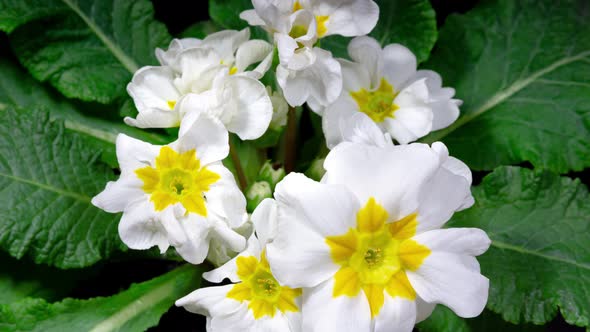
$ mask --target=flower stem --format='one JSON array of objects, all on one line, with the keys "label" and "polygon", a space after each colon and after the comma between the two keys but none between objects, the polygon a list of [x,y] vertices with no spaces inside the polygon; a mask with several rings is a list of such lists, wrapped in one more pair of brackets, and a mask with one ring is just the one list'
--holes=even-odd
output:
[{"label": "flower stem", "polygon": [[246,177],[241,164],[240,158],[234,144],[232,143],[230,138],[229,147],[230,145],[230,156],[237,174],[239,185],[242,192],[245,192],[248,186]]},{"label": "flower stem", "polygon": [[288,112],[287,129],[285,139],[285,156],[284,165],[286,173],[292,172],[295,169],[296,153],[297,123],[296,111],[295,107],[290,106]]}]

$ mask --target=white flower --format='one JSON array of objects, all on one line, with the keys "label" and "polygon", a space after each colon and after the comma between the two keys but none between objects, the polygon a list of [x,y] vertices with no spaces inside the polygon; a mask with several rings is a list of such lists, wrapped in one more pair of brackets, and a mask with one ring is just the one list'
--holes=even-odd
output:
[{"label": "white flower", "polygon": [[375,26],[379,17],[379,9],[376,3],[370,0],[279,0],[252,0],[254,9],[245,11],[240,14],[240,18],[246,20],[250,25],[262,27],[272,33],[276,32],[290,34],[294,25],[289,20],[293,14],[302,11],[308,11],[314,16],[317,33],[317,37],[321,38],[327,36],[337,34],[350,37],[368,34]]},{"label": "white flower", "polygon": [[227,70],[219,72],[209,89],[200,93],[190,93],[184,96],[179,103],[178,110],[183,116],[180,134],[190,127],[199,114],[205,113],[215,117],[221,121],[229,132],[235,133],[243,140],[249,140],[258,138],[264,134],[268,128],[273,114],[273,105],[265,87],[261,82],[248,76],[236,75],[228,75]]},{"label": "white flower", "polygon": [[92,204],[110,213],[124,212],[118,227],[123,242],[132,249],[146,249],[157,245],[163,253],[171,244],[184,259],[194,264],[200,264],[207,255],[210,240],[215,239],[237,253],[244,249],[247,240],[231,229],[241,226],[247,218],[245,198],[236,185],[233,175],[220,162],[229,154],[228,134],[219,121],[202,114],[175,142],[164,146],[155,146],[121,134],[116,139],[117,156],[121,171],[120,177],[117,181],[108,183],[104,191],[93,198]]},{"label": "white flower", "polygon": [[337,99],[341,91],[342,85],[342,78],[340,64],[332,57],[331,53],[319,48],[305,48],[298,51],[297,56],[292,58],[304,57],[306,60],[299,63],[291,69],[288,64],[287,66],[280,64],[276,69],[277,80],[283,91],[284,97],[291,106],[299,106],[307,101],[313,109],[317,105],[325,106]]},{"label": "white flower", "polygon": [[431,131],[443,128],[454,122],[458,118],[460,101],[453,98],[455,89],[441,87],[442,82],[440,76],[434,72],[425,70],[416,71],[417,61],[411,51],[399,44],[388,45],[383,50],[375,39],[368,37],[357,37],[348,45],[348,52],[354,61],[340,60],[343,76],[343,87],[341,96],[326,109],[323,118],[323,126],[328,146],[333,148],[340,140],[339,123],[347,120],[355,113],[362,112],[368,115],[383,131],[388,133],[401,144],[405,144],[424,136]]},{"label": "white flower", "polygon": [[252,220],[256,228],[257,236],[253,236],[249,239],[247,249],[242,253],[222,266],[203,275],[206,280],[213,282],[220,282],[227,278],[232,284],[199,289],[175,302],[177,306],[182,306],[189,311],[207,316],[207,331],[211,332],[226,331],[252,331],[301,332],[301,289],[293,289],[279,284],[272,274],[265,256],[265,246],[272,238],[276,221],[276,205],[273,199],[265,199],[257,208],[252,215]]},{"label": "white flower", "polygon": [[[184,116],[191,108],[182,110],[178,106],[182,98],[189,94],[202,94],[217,95],[224,94],[218,101],[229,104],[223,107],[230,110],[236,105],[251,104],[252,98],[245,92],[236,92],[227,87],[247,87],[247,92],[252,92],[253,96],[268,99],[263,85],[258,81],[270,67],[272,59],[272,45],[262,40],[249,40],[249,29],[239,31],[227,30],[214,33],[203,40],[187,39],[173,41],[168,51],[157,52],[161,62],[167,66],[141,68],[134,76],[127,89],[134,101],[139,113],[136,119],[126,117],[125,122],[130,125],[142,128],[162,128],[179,126]],[[244,130],[255,131],[255,138],[262,135],[268,126],[272,112],[269,101],[266,105],[257,104],[256,116],[261,118],[257,121],[267,122],[261,133],[258,127]],[[227,125],[227,118],[244,119],[252,123],[246,116],[234,116],[225,112],[219,116],[223,123]],[[232,128],[237,126],[244,127],[248,125],[233,123],[233,127],[228,127],[229,131],[236,132]],[[220,87],[223,91],[209,91]],[[251,70],[251,66],[259,64]]]},{"label": "white flower", "polygon": [[[272,33],[277,46],[280,63],[277,69],[277,80],[289,105],[294,106],[299,106],[306,102],[315,107],[325,106],[331,103],[337,98],[341,91],[342,81],[340,66],[332,57],[331,52],[312,47],[318,41],[318,28],[326,29],[326,16],[316,16],[312,11],[302,8],[302,3],[295,1],[253,0],[254,9],[242,12],[240,17],[246,20],[252,25],[260,25],[268,31]],[[331,6],[318,8],[315,3],[306,3],[313,9],[330,11]],[[342,13],[334,16],[337,18],[347,16]],[[337,7],[332,9],[338,11]],[[327,33],[322,30],[323,35]]]},{"label": "white flower", "polygon": [[[272,60],[272,45],[265,41],[261,40],[249,40],[250,36],[250,32],[248,28],[239,31],[233,30],[223,30],[211,34],[202,40],[194,38],[173,39],[167,51],[157,48],[156,55],[160,63],[164,66],[169,66],[178,72],[182,72],[179,61],[179,55],[185,50],[198,47],[203,48],[212,48],[219,57],[219,63],[227,67],[231,73],[245,73],[252,76],[257,79],[263,76],[270,67]],[[247,72],[246,69],[253,64],[259,64],[251,71]]]},{"label": "white flower", "polygon": [[445,304],[461,317],[474,317],[481,313],[487,300],[489,281],[480,274],[479,265],[475,257],[486,251],[491,242],[483,231],[471,228],[439,229],[456,211],[470,206],[474,201],[470,193],[470,173],[467,167],[455,159],[449,159],[447,150],[440,142],[431,148],[423,144],[378,147],[370,145],[344,142],[331,151],[325,162],[326,174],[320,184],[300,174],[289,174],[277,187],[275,194],[278,206],[278,221],[276,237],[267,247],[267,256],[273,273],[278,281],[290,287],[305,287],[303,295],[302,327],[303,331],[392,331],[412,331],[414,324],[429,316],[437,303]]}]

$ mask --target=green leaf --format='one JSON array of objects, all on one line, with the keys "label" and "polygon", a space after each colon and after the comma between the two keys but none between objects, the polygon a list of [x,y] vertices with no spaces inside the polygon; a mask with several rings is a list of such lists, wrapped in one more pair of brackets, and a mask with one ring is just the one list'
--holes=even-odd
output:
[{"label": "green leaf", "polygon": [[[47,11],[45,17],[38,13],[34,15],[35,20],[20,26],[10,34],[11,44],[19,60],[37,80],[49,82],[67,97],[103,103],[110,103],[126,94],[125,87],[134,72],[141,66],[156,63],[154,51],[158,47],[166,47],[171,38],[164,25],[153,19],[153,9],[151,3],[146,0],[131,1],[109,0],[103,1],[81,0],[63,0],[59,2],[52,0],[57,8],[51,11]],[[4,7],[12,11],[16,7],[28,8],[34,12],[38,1],[27,0],[23,3],[10,0],[0,0]],[[62,9],[56,14],[58,8]]]},{"label": "green leaf", "polygon": [[[435,13],[429,1],[425,0],[376,0],[380,10],[379,20],[375,28],[369,35],[375,38],[384,46],[393,43],[399,43],[404,45],[410,49],[416,56],[419,62],[425,61],[428,57],[437,39],[437,33]],[[339,36],[330,36],[321,40],[321,46],[333,52],[334,56],[348,59],[347,46],[351,38]]]},{"label": "green leaf", "polygon": [[559,310],[568,323],[586,327],[590,325],[590,307],[588,302],[590,290],[590,198],[587,188],[578,181],[540,170],[533,171],[516,167],[502,167],[485,177],[482,184],[474,189],[475,205],[466,211],[456,214],[451,223],[452,227],[477,227],[485,230],[493,241],[490,249],[478,259],[481,265],[482,273],[490,279],[490,288],[488,308],[502,315],[505,320],[515,323],[528,322],[543,324],[553,319]]},{"label": "green leaf", "polygon": [[0,330],[10,332],[15,331],[64,332],[70,331],[74,332],[83,331],[103,332],[118,331],[144,331],[148,328],[157,324],[161,317],[174,303],[177,299],[199,287],[201,270],[197,267],[190,265],[185,265],[157,278],[140,284],[132,285],[129,289],[111,297],[100,297],[87,300],[67,299],[63,301],[51,304],[41,299],[27,299],[8,306],[0,306]]},{"label": "green leaf", "polygon": [[68,293],[76,286],[76,282],[88,274],[86,272],[78,271],[68,271],[60,270],[41,265],[36,265],[30,262],[19,261],[3,253],[0,253],[0,295],[0,304],[9,304],[28,297],[42,298],[48,301],[58,300]]},{"label": "green leaf", "polygon": [[485,2],[468,14],[450,16],[441,31],[437,47],[425,67],[441,72],[445,85],[456,87],[457,98],[464,99],[461,118],[448,128],[432,134],[423,141],[431,142],[443,139],[453,155],[464,161],[473,169],[490,170],[500,165],[513,164],[529,161],[535,166],[561,172],[583,169],[590,166],[590,80],[587,74],[590,70],[590,8],[585,0],[558,1],[548,0],[526,0],[522,1],[500,0]]},{"label": "green leaf", "polygon": [[208,35],[212,33],[216,32],[223,29],[219,25],[212,21],[202,21],[194,24],[190,26],[182,32],[179,37],[182,38],[195,38],[204,39]]},{"label": "green leaf", "polygon": [[110,168],[96,160],[100,152],[89,149],[84,140],[72,133],[64,133],[63,123],[49,121],[47,114],[40,112],[34,114],[9,108],[0,112],[0,189],[0,202],[0,247],[16,258],[30,257],[36,262],[64,268],[77,268],[91,265],[115,252],[127,249],[118,238],[117,225],[120,216],[104,212],[90,204],[91,197],[100,192],[108,181],[115,178]]},{"label": "green leaf", "polygon": [[240,13],[245,10],[253,8],[251,0],[209,0],[209,14],[212,20],[224,29],[240,30],[249,27],[251,31],[251,39],[260,39],[270,41],[272,39],[265,30],[259,27],[251,27],[248,26],[247,22],[239,18]]},{"label": "green leaf", "polygon": [[538,332],[545,331],[545,327],[528,324],[516,325],[506,322],[498,315],[486,310],[478,317],[471,319],[464,319],[457,316],[449,309],[441,305],[438,305],[432,315],[426,320],[418,324],[417,327],[420,332],[496,332],[500,331],[505,332]]},{"label": "green leaf", "polygon": [[77,106],[54,93],[33,79],[15,64],[8,60],[0,58],[0,106],[0,110],[10,106],[19,109],[40,109],[48,111],[52,120],[56,119],[63,120],[67,130],[84,135],[87,142],[97,149],[103,150],[102,159],[114,167],[117,166],[114,142],[118,133],[123,133],[142,140],[157,144],[167,144],[170,140],[166,137],[135,128],[127,126],[120,122],[115,123],[87,115],[82,114],[79,110],[83,105]]},{"label": "green leaf", "polygon": [[30,21],[44,17],[57,14],[63,11],[63,7],[61,1],[57,0],[0,0],[0,31],[2,31],[10,33],[17,27]]}]

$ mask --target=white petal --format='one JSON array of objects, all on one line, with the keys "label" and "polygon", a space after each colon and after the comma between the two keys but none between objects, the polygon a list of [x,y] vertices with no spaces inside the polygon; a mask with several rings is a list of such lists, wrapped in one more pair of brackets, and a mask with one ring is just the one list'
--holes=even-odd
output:
[{"label": "white petal", "polygon": [[352,39],[348,46],[348,52],[352,60],[358,63],[368,71],[372,88],[376,88],[379,84],[382,74],[383,63],[382,58],[382,51],[381,46],[374,38],[366,36],[363,36]]},{"label": "white petal", "polygon": [[118,134],[116,141],[116,152],[119,165],[122,175],[129,173],[132,174],[139,168],[145,167],[153,164],[157,155],[158,155],[161,147],[130,137],[124,134]]},{"label": "white petal", "polygon": [[221,57],[224,64],[231,65],[234,61],[234,55],[240,46],[250,38],[250,31],[248,27],[239,31],[233,30],[224,30],[213,33],[207,36],[203,41],[203,46],[210,47],[214,49]]},{"label": "white petal", "polygon": [[220,161],[216,163],[208,165],[207,169],[220,175],[221,179],[211,185],[209,189],[205,194],[207,203],[207,209],[213,214],[223,220],[232,228],[236,228],[241,226],[247,221],[246,206],[246,200],[243,194],[238,188],[233,175]]},{"label": "white petal", "polygon": [[255,236],[251,236],[248,240],[248,244],[245,250],[238,255],[219,267],[211,271],[203,273],[203,278],[211,282],[220,283],[226,278],[235,283],[241,281],[237,274],[237,266],[236,262],[239,257],[249,256],[253,256],[260,260],[260,254],[262,249],[258,240]]},{"label": "white petal", "polygon": [[308,179],[303,174],[291,173],[277,185],[275,193],[278,206],[278,222],[276,235],[274,241],[267,246],[267,255],[273,273],[280,282],[291,287],[312,287],[326,280],[336,272],[339,267],[332,260],[329,248],[324,240],[326,235],[342,235],[354,224],[359,205],[343,186],[324,185]]},{"label": "white petal", "polygon": [[249,9],[251,10],[246,10],[240,13],[239,17],[243,20],[247,21],[249,25],[254,26],[258,26],[265,25],[265,21],[260,18],[254,9]]},{"label": "white petal", "polygon": [[249,77],[239,76],[229,77],[226,83],[226,89],[231,89],[233,99],[234,97],[237,109],[226,126],[229,131],[237,134],[243,140],[249,140],[258,138],[266,132],[271,120],[273,112],[272,103],[264,85],[258,81]]},{"label": "white petal", "polygon": [[342,80],[340,64],[336,60],[332,58],[331,53],[315,47],[312,51],[316,61],[311,65],[299,71],[295,71],[287,69],[282,66],[277,66],[277,80],[283,91],[286,100],[292,106],[300,106],[312,95],[319,105],[326,106],[335,101],[338,97],[342,89]]},{"label": "white petal", "polygon": [[169,245],[166,231],[162,225],[159,216],[148,201],[144,200],[135,203],[128,207],[121,218],[120,222],[118,226],[118,231],[122,241],[131,249],[142,250],[148,249],[157,245],[162,253],[166,251]]},{"label": "white petal", "polygon": [[252,331],[269,332],[291,332],[291,327],[290,329],[289,321],[285,315],[280,312],[276,312],[274,317],[266,316],[256,320],[255,321]]},{"label": "white petal", "polygon": [[343,140],[354,143],[380,147],[392,146],[391,138],[387,135],[383,134],[382,130],[365,114],[361,112],[357,112],[347,120],[341,119],[340,127],[342,131]]},{"label": "white petal", "polygon": [[209,287],[201,288],[191,293],[176,301],[175,305],[184,307],[188,311],[208,316],[214,316],[231,314],[237,311],[240,307],[240,302],[227,298],[226,295],[234,285],[225,285],[223,286]]},{"label": "white petal", "polygon": [[256,233],[261,245],[265,245],[273,240],[276,233],[276,231],[278,220],[277,204],[275,200],[268,198],[261,201],[252,214],[251,219],[254,225]]},{"label": "white petal", "polygon": [[217,119],[203,113],[197,112],[192,116],[183,121],[178,140],[169,145],[179,153],[191,150],[196,150],[196,156],[200,159],[201,165],[205,165],[222,160],[229,154],[229,140],[227,131],[222,123]]},{"label": "white petal", "polygon": [[325,0],[321,1],[303,1],[308,2],[312,5],[310,9],[317,16],[329,16],[328,20],[326,23],[327,32],[324,36],[336,34],[350,37],[364,35],[368,34],[375,26],[379,17],[379,8],[374,1],[360,0]]},{"label": "white petal", "polygon": [[406,82],[416,73],[417,61],[415,56],[409,49],[402,45],[398,44],[390,44],[385,47],[382,52],[383,70],[382,74],[394,88],[397,91],[399,91],[407,86]]},{"label": "white petal", "polygon": [[393,298],[386,293],[384,295],[384,303],[378,314],[374,319],[374,332],[410,332],[413,330],[416,320],[416,302],[397,297]]},{"label": "white petal", "polygon": [[356,214],[360,208],[359,202],[353,194],[349,192],[345,186],[338,184],[330,185],[321,183],[314,181],[299,173],[291,173],[284,178],[276,187],[275,194],[276,200],[280,210],[279,215],[284,207],[294,211],[297,217],[297,221],[308,227],[324,237],[329,236],[342,235],[351,227],[356,227]]},{"label": "white petal", "polygon": [[442,88],[442,78],[435,72],[428,70],[419,70],[409,81],[414,81],[426,78],[426,84],[428,88],[430,100],[429,105],[433,110],[433,130],[438,130],[446,127],[453,123],[459,117],[459,106],[461,105],[461,101],[456,99],[452,99],[455,93],[455,90],[451,88]]},{"label": "white petal", "polygon": [[140,113],[148,109],[156,109],[164,111],[171,111],[168,102],[170,101],[175,102],[179,99],[180,94],[173,83],[175,75],[170,67],[158,67],[146,66],[137,71],[130,82],[127,87],[128,94],[132,97],[137,108]]},{"label": "white petal", "polygon": [[452,228],[450,229],[441,229],[428,231],[414,236],[413,240],[425,245],[432,251],[463,255],[478,256],[483,254],[489,248],[491,241],[487,235],[483,230],[475,228]]},{"label": "white petal", "polygon": [[227,332],[244,331],[256,331],[252,328],[254,328],[256,321],[253,316],[252,312],[248,308],[246,302],[242,302],[237,310],[229,314],[221,314],[216,316],[211,319],[211,326],[210,324],[211,331]]},{"label": "white petal", "polygon": [[419,199],[418,222],[419,220],[418,230],[423,231],[442,227],[451,217],[454,212],[469,207],[473,202],[473,197],[470,190],[471,183],[470,172],[466,165],[457,160],[448,158],[448,151],[442,143],[438,142],[434,144],[432,149],[439,154],[439,162],[441,166],[436,174],[425,184],[420,193]]},{"label": "white petal", "polygon": [[436,307],[436,303],[429,303],[423,300],[420,296],[416,296],[415,303],[416,301],[416,324],[417,324],[425,320],[429,317],[430,317],[432,313]]},{"label": "white petal", "polygon": [[429,107],[407,107],[396,110],[394,119],[387,118],[383,121],[384,126],[390,135],[400,144],[407,144],[416,140],[428,134],[431,129],[432,113]]},{"label": "white petal", "polygon": [[129,117],[125,117],[124,121],[127,125],[140,128],[172,128],[180,126],[180,116],[177,110],[146,109],[137,115],[136,119]]},{"label": "white petal", "polygon": [[408,279],[418,295],[428,302],[433,303],[440,303],[450,308],[458,315],[465,318],[477,317],[484,309],[488,298],[489,280],[483,276],[458,255],[442,252],[433,251],[424,261],[416,272],[407,271]]},{"label": "white petal", "polygon": [[119,180],[108,182],[104,190],[91,199],[92,204],[106,212],[115,213],[124,211],[129,205],[138,200],[146,199],[145,192],[142,191],[143,182],[133,175],[122,175]]},{"label": "white petal", "polygon": [[199,264],[203,262],[207,255],[209,244],[208,236],[210,228],[209,222],[201,216],[191,213],[185,217],[177,218],[169,211],[173,208],[167,208],[162,215],[162,224],[168,234],[168,241],[173,245],[180,256],[188,262],[194,264]]},{"label": "white petal", "polygon": [[[264,62],[263,67],[255,69],[262,75],[264,75],[271,65],[273,46],[267,42],[262,40],[250,40],[241,45],[238,49],[236,55],[236,63],[235,65],[239,72],[243,72],[250,66],[255,63]],[[268,58],[271,60],[266,60]]]},{"label": "white petal", "polygon": [[165,51],[159,48],[156,49],[155,53],[158,60],[162,66],[170,66],[176,70],[178,70],[177,63],[177,57],[179,53],[185,49],[194,47],[198,47],[202,41],[196,38],[186,38],[178,39],[174,38],[171,42],[167,50]]},{"label": "white petal", "polygon": [[217,52],[210,48],[197,47],[199,48],[192,48],[182,51],[178,56],[178,62],[182,75],[174,80],[174,84],[183,95],[190,92],[199,93],[211,88],[213,80],[218,71],[226,67],[221,64],[222,58]]},{"label": "white petal", "polygon": [[361,65],[361,64],[342,59],[337,59],[341,66],[343,81],[343,94],[360,91],[358,90],[362,89],[371,90],[371,78],[369,73],[369,69]]},{"label": "white petal", "polygon": [[332,148],[346,139],[343,136],[343,130],[342,126],[348,122],[355,114],[359,113],[358,106],[354,100],[349,96],[343,96],[339,98],[332,104],[326,108],[324,116],[322,118],[322,127],[328,148]]},{"label": "white petal", "polygon": [[382,148],[345,142],[333,148],[324,161],[324,167],[327,171],[321,182],[343,184],[358,197],[359,201],[364,204],[373,196],[389,213],[391,219],[396,220],[415,212],[418,206],[418,195],[422,186],[435,172],[439,168],[438,156],[425,144],[415,144]]},{"label": "white petal", "polygon": [[305,290],[303,294],[303,309],[302,313],[303,323],[303,331],[318,332],[347,332],[370,331],[371,324],[370,319],[371,316],[368,302],[363,292],[361,292],[355,297],[343,296],[333,297],[333,281],[329,280],[312,289]]}]

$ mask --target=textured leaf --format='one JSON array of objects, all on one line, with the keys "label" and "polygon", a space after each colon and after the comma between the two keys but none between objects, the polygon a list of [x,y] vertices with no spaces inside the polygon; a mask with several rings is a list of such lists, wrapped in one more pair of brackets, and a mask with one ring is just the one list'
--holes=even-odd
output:
[{"label": "textured leaf", "polygon": [[43,109],[49,112],[51,119],[58,119],[63,120],[67,129],[84,135],[87,141],[95,149],[103,150],[102,158],[113,167],[117,165],[114,142],[118,133],[124,133],[133,137],[154,143],[165,144],[170,141],[165,137],[124,125],[121,121],[112,122],[83,114],[78,110],[85,106],[75,105],[54,93],[33,79],[25,72],[15,64],[8,60],[0,58],[0,105],[0,109],[10,106],[20,109]]},{"label": "textured leaf", "polygon": [[[209,15],[213,21],[223,28],[227,29],[240,30],[249,26],[247,22],[239,18],[239,15],[242,11],[253,8],[251,0],[209,0]],[[251,35],[251,39],[257,39],[270,40],[269,36],[264,30],[259,27],[250,27]]]},{"label": "textured leaf", "polygon": [[590,325],[590,209],[588,189],[579,181],[561,177],[547,171],[522,169],[517,167],[503,167],[484,178],[483,183],[474,189],[475,205],[466,211],[456,214],[451,223],[452,227],[476,227],[484,229],[493,241],[491,248],[479,259],[483,274],[490,279],[489,309],[502,315],[505,320],[515,323],[524,322],[542,324],[554,319],[559,308],[567,323],[586,327]]},{"label": "textured leaf", "polygon": [[9,304],[28,297],[35,297],[44,299],[50,301],[61,298],[73,289],[76,285],[76,281],[80,279],[85,274],[78,271],[66,271],[26,262],[16,260],[3,253],[0,253],[0,295],[0,304]]},{"label": "textured leaf", "polygon": [[516,325],[506,322],[498,315],[486,310],[478,317],[471,319],[464,319],[457,316],[449,309],[439,304],[432,315],[425,321],[417,325],[419,332],[496,332],[500,331],[505,332],[538,332],[545,331],[544,327],[530,324]]},{"label": "textured leaf", "polygon": [[[126,94],[125,87],[131,78],[131,74],[141,66],[156,63],[154,52],[156,47],[166,47],[170,38],[165,26],[153,19],[153,9],[151,3],[146,0],[130,1],[118,0],[95,1],[91,0],[62,0],[57,6],[62,9],[58,14],[43,16],[35,15],[37,19],[19,27],[11,33],[11,44],[18,58],[37,80],[49,82],[67,97],[103,103],[109,103]],[[21,7],[28,3],[34,13],[37,1],[28,0],[23,2],[14,2]],[[12,5],[5,3],[9,0],[0,0],[7,9],[14,9]]]},{"label": "textured leaf", "polygon": [[63,11],[63,3],[59,0],[0,0],[0,31],[10,32],[19,26],[30,21],[59,13]]},{"label": "textured leaf", "polygon": [[[428,57],[437,39],[437,33],[435,13],[429,1],[425,0],[377,0],[380,10],[380,16],[376,26],[370,35],[378,40],[384,46],[393,43],[399,43],[404,45],[414,52],[419,62],[425,61]],[[331,36],[321,40],[321,46],[332,51],[336,57],[349,58],[346,49],[350,38],[338,36]]]},{"label": "textured leaf", "polygon": [[583,0],[526,0],[522,1],[501,0],[484,2],[469,14],[450,16],[441,32],[437,47],[425,67],[441,72],[445,85],[456,87],[457,97],[464,100],[462,117],[447,129],[432,134],[424,140],[430,142],[442,139],[447,143],[453,155],[463,160],[473,169],[490,170],[497,166],[528,161],[534,165],[560,172],[583,169],[590,166],[590,78],[587,74],[590,70],[590,2]]},{"label": "textured leaf", "polygon": [[67,299],[60,302],[51,304],[41,299],[27,299],[8,306],[0,306],[0,330],[9,332],[16,331],[62,332],[95,331],[109,332],[114,331],[144,331],[148,328],[157,324],[161,317],[174,303],[177,299],[199,287],[201,270],[196,266],[186,265],[164,275],[144,283],[133,285],[127,290],[110,297],[102,297],[85,300]]},{"label": "textured leaf", "polygon": [[43,263],[63,268],[74,268],[87,266],[107,257],[116,250],[126,250],[118,237],[117,226],[120,215],[107,214],[90,204],[91,197],[103,189],[108,180],[112,180],[114,175],[110,168],[96,161],[98,153],[84,145],[84,140],[71,133],[64,133],[63,123],[49,121],[47,114],[41,113],[19,112],[9,108],[0,112],[0,197],[0,247],[16,258],[27,256],[33,258],[36,263]]},{"label": "textured leaf", "polygon": [[200,21],[190,26],[186,29],[180,33],[180,38],[195,38],[204,39],[208,35],[212,33],[216,32],[222,29],[218,24],[212,21]]}]

